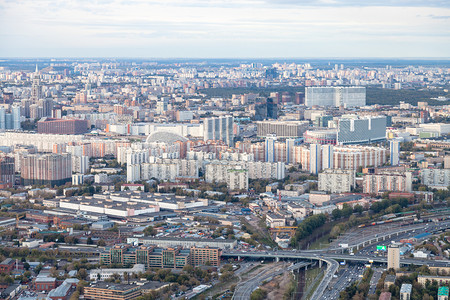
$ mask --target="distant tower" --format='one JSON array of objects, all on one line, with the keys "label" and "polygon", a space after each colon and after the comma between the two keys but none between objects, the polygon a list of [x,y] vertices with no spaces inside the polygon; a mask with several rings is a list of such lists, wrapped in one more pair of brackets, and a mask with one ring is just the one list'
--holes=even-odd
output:
[{"label": "distant tower", "polygon": [[287,139],[286,140],[286,163],[292,163],[294,159],[293,154],[293,148],[295,144],[295,139],[289,138]]},{"label": "distant tower", "polygon": [[391,141],[390,144],[390,164],[393,166],[395,166],[399,164],[399,159],[400,145],[399,141]]},{"label": "distant tower", "polygon": [[333,158],[334,158],[333,154],[333,150],[334,146],[332,145],[322,145],[322,168],[325,169],[333,169]]},{"label": "distant tower", "polygon": [[36,64],[36,70],[34,75],[33,76],[32,84],[31,97],[32,103],[37,103],[41,97],[40,74],[39,76],[38,66]]},{"label": "distant tower", "polygon": [[314,174],[318,174],[321,171],[322,167],[322,152],[321,145],[319,144],[311,144],[310,147],[310,173]]},{"label": "distant tower", "polygon": [[17,130],[21,129],[21,107],[19,106],[13,106],[11,109],[13,128],[11,129]]},{"label": "distant tower", "polygon": [[276,135],[269,134],[266,138],[265,141],[265,162],[274,162],[275,160],[275,143],[277,139]]}]

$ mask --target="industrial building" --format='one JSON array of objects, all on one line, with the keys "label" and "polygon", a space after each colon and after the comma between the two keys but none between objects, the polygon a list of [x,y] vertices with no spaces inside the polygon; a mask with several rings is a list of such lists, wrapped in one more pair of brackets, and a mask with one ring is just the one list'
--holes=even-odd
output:
[{"label": "industrial building", "polygon": [[127,238],[127,243],[134,243],[146,245],[153,245],[164,248],[181,246],[182,247],[188,249],[192,247],[205,247],[218,248],[223,250],[226,249],[233,249],[237,244],[237,240],[217,239],[210,239],[188,238],[183,238],[161,237],[140,237],[138,238]]}]

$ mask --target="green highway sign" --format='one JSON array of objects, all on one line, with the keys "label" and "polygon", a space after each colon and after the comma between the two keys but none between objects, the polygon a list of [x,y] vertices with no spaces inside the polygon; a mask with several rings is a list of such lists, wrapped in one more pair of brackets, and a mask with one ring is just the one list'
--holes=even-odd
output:
[{"label": "green highway sign", "polygon": [[377,250],[380,251],[381,250],[382,251],[386,251],[387,250],[387,246],[381,245],[377,245]]}]

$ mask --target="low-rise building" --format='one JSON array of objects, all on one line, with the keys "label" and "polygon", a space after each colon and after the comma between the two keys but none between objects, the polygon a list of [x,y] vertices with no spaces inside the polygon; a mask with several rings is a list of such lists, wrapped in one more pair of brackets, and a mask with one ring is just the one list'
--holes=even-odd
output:
[{"label": "low-rise building", "polygon": [[446,276],[431,276],[419,275],[417,279],[418,283],[425,287],[427,280],[431,282],[434,281],[435,281],[440,285],[449,285],[450,283],[450,277]]},{"label": "low-rise building", "polygon": [[47,276],[37,276],[34,280],[34,289],[39,292],[43,292],[43,291],[47,292],[52,290],[56,288],[57,287],[57,283],[56,278]]},{"label": "low-rise building", "polygon": [[285,226],[286,222],[286,220],[283,216],[276,214],[267,214],[266,217],[266,225],[272,228]]},{"label": "low-rise building", "polygon": [[101,280],[103,281],[112,277],[116,274],[124,278],[124,274],[129,274],[129,275],[133,274],[144,273],[145,271],[145,265],[143,264],[136,264],[131,268],[123,268],[101,269],[95,269],[91,270],[89,276],[90,280]]},{"label": "low-rise building", "polygon": [[384,288],[387,289],[391,286],[389,285],[391,285],[395,284],[396,276],[394,275],[387,275],[385,278],[384,284]]},{"label": "low-rise building", "polygon": [[413,285],[404,283],[405,284],[402,284],[400,291],[400,300],[410,300],[412,291],[412,286]]},{"label": "low-rise building", "polygon": [[141,286],[137,285],[121,284],[114,284],[106,282],[98,282],[84,288],[84,298],[89,300],[129,300],[138,298],[142,295]]},{"label": "low-rise building", "polygon": [[329,202],[331,199],[331,195],[324,192],[314,191],[309,194],[309,202],[317,206],[322,206],[325,202]]},{"label": "low-rise building", "polygon": [[136,244],[151,245],[164,248],[171,247],[175,247],[179,246],[184,248],[199,247],[216,247],[222,249],[232,249],[237,246],[237,241],[232,239],[212,239],[190,238],[161,237],[135,237],[131,238],[127,238],[127,243],[131,244],[136,243]]},{"label": "low-rise building", "polygon": [[0,265],[0,272],[3,273],[8,273],[12,271],[15,268],[16,262],[17,261],[11,258],[7,258],[1,262]]},{"label": "low-rise building", "polygon": [[78,279],[74,278],[67,278],[61,285],[54,289],[49,292],[48,297],[52,300],[65,300],[69,299],[70,295],[74,292],[79,281]]}]

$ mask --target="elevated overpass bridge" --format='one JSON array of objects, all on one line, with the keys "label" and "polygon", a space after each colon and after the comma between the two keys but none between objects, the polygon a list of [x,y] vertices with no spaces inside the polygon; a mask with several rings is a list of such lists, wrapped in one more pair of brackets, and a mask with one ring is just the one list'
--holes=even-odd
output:
[{"label": "elevated overpass bridge", "polygon": [[[387,263],[387,257],[356,255],[329,253],[322,253],[319,251],[315,252],[311,251],[307,252],[301,251],[273,251],[253,252],[229,251],[222,253],[222,257],[229,257],[258,259],[267,259],[278,260],[282,259],[301,260],[314,260],[319,261],[319,267],[328,260],[341,260],[365,263],[373,262],[380,263]],[[425,265],[435,267],[450,267],[450,260],[442,260],[438,261],[436,260],[414,259],[401,259],[399,263],[406,265],[414,264],[415,265]]]}]

